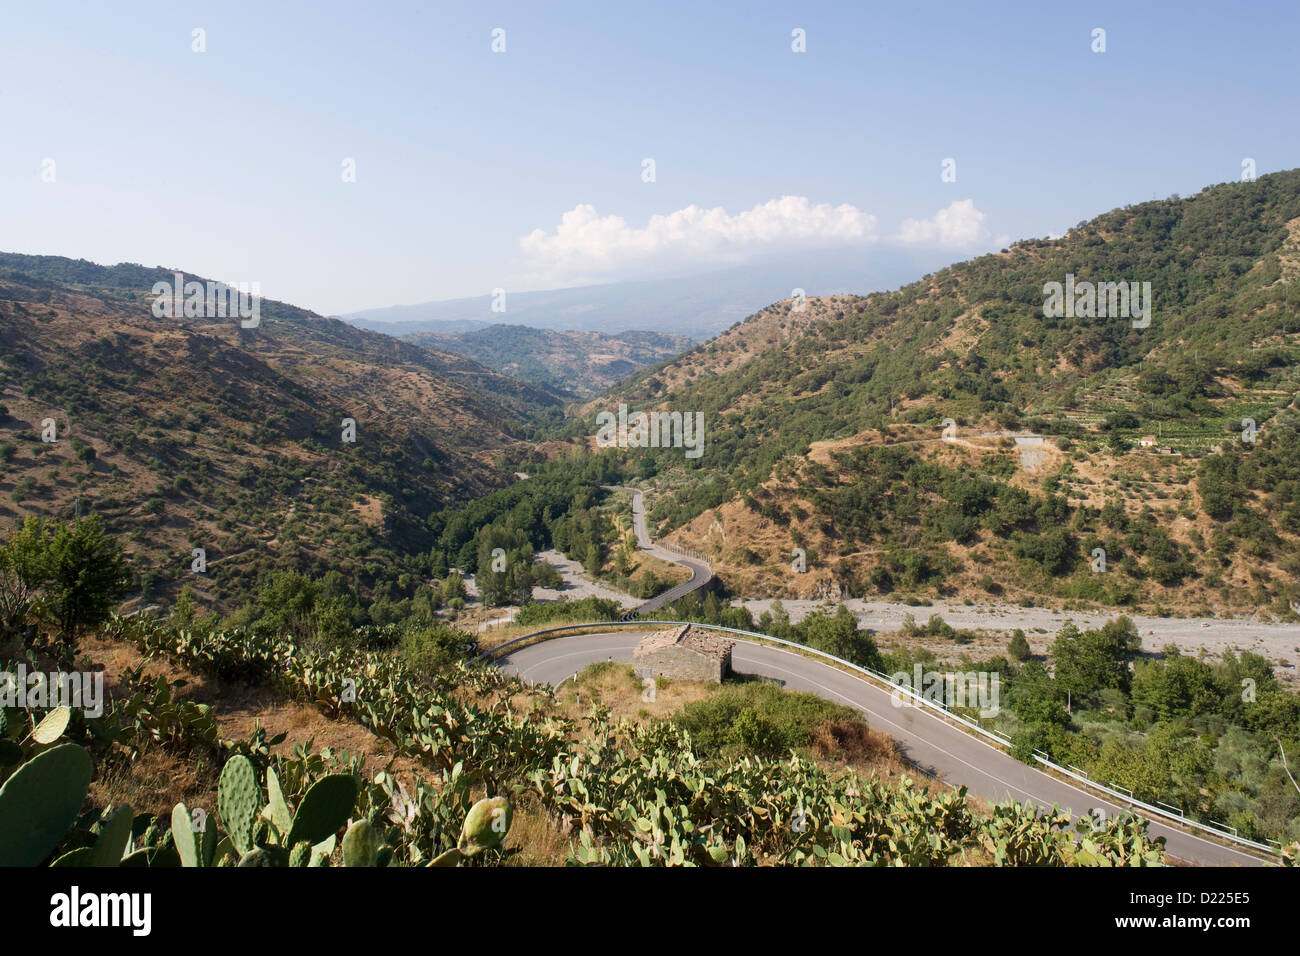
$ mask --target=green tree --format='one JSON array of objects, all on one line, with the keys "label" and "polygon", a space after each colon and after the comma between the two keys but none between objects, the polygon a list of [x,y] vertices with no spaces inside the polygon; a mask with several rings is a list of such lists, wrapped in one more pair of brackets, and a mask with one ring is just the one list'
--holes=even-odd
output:
[{"label": "green tree", "polygon": [[119,542],[108,534],[100,515],[92,516],[57,529],[49,543],[48,580],[44,587],[46,603],[63,637],[73,641],[81,630],[94,627],[106,620],[113,609],[128,592],[133,578]]},{"label": "green tree", "polygon": [[1136,661],[1134,668],[1131,695],[1134,706],[1149,707],[1157,719],[1165,720],[1177,717],[1194,717],[1202,713],[1217,711],[1221,702],[1220,693],[1215,685],[1213,671],[1208,664],[1182,654],[1173,646],[1165,648],[1163,659],[1158,661]]},{"label": "green tree", "polygon": [[1129,665],[1140,643],[1135,627],[1127,617],[1121,617],[1098,629],[1080,631],[1071,624],[1062,629],[1052,647],[1051,654],[1054,663],[1056,681],[1076,698],[1092,696],[1104,689],[1113,688],[1127,693],[1130,685]]},{"label": "green tree", "polygon": [[41,589],[49,579],[49,559],[46,526],[38,517],[28,517],[0,550],[0,625],[3,629],[3,636],[15,635],[24,627]]},{"label": "green tree", "polygon": [[1067,697],[1065,689],[1048,673],[1042,662],[1030,660],[1017,674],[1009,689],[1010,705],[1014,713],[1028,724],[1067,727],[1071,719],[1066,711]]},{"label": "green tree", "polygon": [[882,664],[878,649],[868,630],[860,628],[858,620],[844,605],[840,605],[834,615],[823,612],[815,612],[807,616],[797,627],[800,641],[809,646],[863,667],[879,669]]},{"label": "green tree", "polygon": [[442,600],[449,605],[452,600],[460,600],[460,607],[463,608],[467,592],[463,577],[454,573],[448,575],[442,585]]},{"label": "green tree", "polygon": [[277,570],[272,572],[259,592],[259,602],[264,613],[255,626],[259,629],[278,635],[291,636],[295,642],[302,642],[313,636],[312,617],[319,591],[319,585],[309,577],[298,572]]}]

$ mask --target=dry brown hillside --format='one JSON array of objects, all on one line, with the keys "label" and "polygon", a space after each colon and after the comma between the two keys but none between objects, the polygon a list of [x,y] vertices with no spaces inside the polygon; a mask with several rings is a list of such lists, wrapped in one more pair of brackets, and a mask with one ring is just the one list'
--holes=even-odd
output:
[{"label": "dry brown hillside", "polygon": [[[362,585],[373,578],[387,551],[424,549],[424,519],[433,510],[480,495],[513,479],[495,467],[495,459],[528,436],[527,411],[558,406],[555,396],[497,375],[462,357],[435,352],[275,303],[263,303],[261,327],[243,330],[237,319],[155,318],[146,295],[99,294],[8,272],[0,283],[0,533],[31,514],[66,519],[80,510],[98,512],[120,533],[153,585],[166,591],[179,572],[189,572],[192,548],[205,547],[212,571],[198,589],[218,597],[268,565],[352,573]],[[344,418],[355,421],[355,442],[344,442]],[[56,441],[43,441],[49,419],[56,423]]]}]

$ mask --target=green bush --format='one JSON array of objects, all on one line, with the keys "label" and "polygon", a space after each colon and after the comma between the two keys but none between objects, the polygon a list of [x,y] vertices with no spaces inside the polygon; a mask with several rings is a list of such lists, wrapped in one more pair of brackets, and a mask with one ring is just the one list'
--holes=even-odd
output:
[{"label": "green bush", "polygon": [[604,621],[617,620],[622,612],[622,608],[618,602],[611,599],[589,597],[574,601],[564,600],[553,602],[529,602],[520,609],[515,618],[515,623],[530,626],[573,621]]},{"label": "green bush", "polygon": [[411,670],[419,677],[430,679],[445,671],[457,661],[463,659],[476,648],[477,642],[471,633],[440,623],[408,629],[401,640],[399,647],[400,656]]},{"label": "green bush", "polygon": [[674,721],[689,732],[699,753],[713,755],[727,754],[781,757],[807,746],[812,728],[825,721],[860,720],[858,713],[809,693],[785,691],[770,683],[755,682],[726,686],[705,699],[688,703]]}]

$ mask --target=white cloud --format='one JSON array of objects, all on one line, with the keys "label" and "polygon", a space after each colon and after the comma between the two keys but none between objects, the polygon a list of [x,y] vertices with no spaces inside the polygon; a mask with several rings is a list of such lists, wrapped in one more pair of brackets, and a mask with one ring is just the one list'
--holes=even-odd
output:
[{"label": "white cloud", "polygon": [[992,237],[972,199],[957,201],[926,220],[906,219],[897,235],[883,237],[876,232],[877,217],[850,204],[815,204],[804,196],[782,196],[731,216],[722,207],[704,208],[692,205],[666,215],[653,215],[644,227],[630,225],[621,215],[601,216],[591,204],[581,204],[564,214],[552,233],[539,228],[519,240],[531,281],[549,284],[580,284],[656,274],[675,269],[740,263],[764,254],[886,241],[894,244],[933,245],[965,249],[1006,245],[1006,237]]},{"label": "white cloud", "polygon": [[967,199],[953,202],[930,218],[922,220],[908,219],[904,221],[896,238],[904,244],[923,244],[962,248],[993,245],[1006,245],[1007,237],[994,237],[984,224],[986,215],[976,208],[973,200]]},{"label": "white cloud", "polygon": [[813,204],[807,197],[784,196],[732,216],[721,207],[706,209],[692,205],[670,214],[652,216],[645,228],[632,227],[619,215],[600,217],[593,206],[584,203],[565,213],[553,235],[538,228],[519,242],[533,269],[552,277],[595,276],[690,263],[740,262],[756,254],[793,247],[867,242],[875,239],[876,217],[849,204]]}]

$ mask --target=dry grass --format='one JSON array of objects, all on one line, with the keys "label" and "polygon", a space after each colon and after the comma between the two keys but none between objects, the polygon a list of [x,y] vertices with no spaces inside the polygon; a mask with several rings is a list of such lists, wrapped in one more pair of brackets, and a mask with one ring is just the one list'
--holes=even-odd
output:
[{"label": "dry grass", "polygon": [[507,864],[513,866],[562,866],[569,855],[571,836],[541,804],[538,798],[530,793],[526,793],[517,800],[505,846],[507,850],[518,848],[520,852],[507,858]]},{"label": "dry grass", "polygon": [[610,708],[612,718],[639,721],[670,717],[686,704],[706,697],[717,689],[717,685],[702,682],[657,680],[651,692],[636,675],[631,664],[620,662],[599,662],[590,666],[579,674],[576,682],[568,681],[557,690],[557,713],[576,719],[586,716],[594,703]]},{"label": "dry grass", "polygon": [[210,755],[184,755],[156,746],[145,750],[134,762],[114,764],[105,774],[96,776],[91,785],[89,795],[90,805],[106,807],[127,804],[137,813],[152,813],[164,821],[169,820],[175,803],[184,802],[189,808],[203,808],[210,812],[215,811],[220,768]]}]

